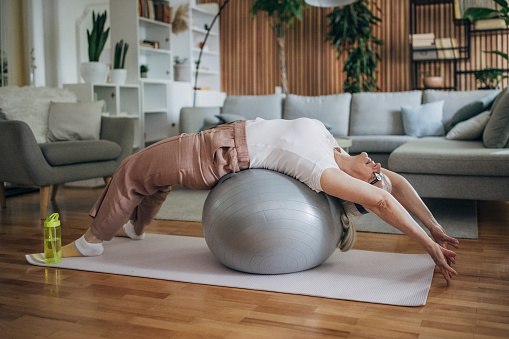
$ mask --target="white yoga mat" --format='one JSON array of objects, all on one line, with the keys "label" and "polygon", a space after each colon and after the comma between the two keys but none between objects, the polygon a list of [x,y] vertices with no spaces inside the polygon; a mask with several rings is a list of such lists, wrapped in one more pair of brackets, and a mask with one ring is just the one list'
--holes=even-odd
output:
[{"label": "white yoga mat", "polygon": [[115,238],[105,244],[105,252],[102,256],[86,258],[65,258],[58,265],[45,265],[43,254],[25,255],[28,262],[35,265],[55,267],[177,281],[258,290],[340,299],[405,306],[420,306],[425,304],[431,283],[435,264],[427,254],[395,254],[354,250],[347,252],[336,251],[324,264],[311,270],[283,275],[256,275],[234,271],[220,264],[211,254],[203,238],[147,234],[143,241],[134,241],[127,238]]}]

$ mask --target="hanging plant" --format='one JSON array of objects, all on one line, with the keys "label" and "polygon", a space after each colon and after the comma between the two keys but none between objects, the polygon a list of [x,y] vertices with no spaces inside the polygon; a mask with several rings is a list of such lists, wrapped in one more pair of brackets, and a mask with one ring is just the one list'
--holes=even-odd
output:
[{"label": "hanging plant", "polygon": [[[381,20],[369,9],[370,0],[358,0],[350,5],[340,7],[336,7],[332,12],[327,15],[329,30],[327,39],[331,44],[333,48],[337,50],[339,59],[344,52],[349,53],[342,70],[346,73],[346,79],[344,83],[343,90],[350,93],[363,92],[371,92],[379,88],[375,75],[378,70],[378,63],[381,59],[377,50],[377,46],[383,45],[383,40],[373,37],[373,27],[378,25]],[[377,12],[381,12],[375,1],[372,1],[373,5]]]}]

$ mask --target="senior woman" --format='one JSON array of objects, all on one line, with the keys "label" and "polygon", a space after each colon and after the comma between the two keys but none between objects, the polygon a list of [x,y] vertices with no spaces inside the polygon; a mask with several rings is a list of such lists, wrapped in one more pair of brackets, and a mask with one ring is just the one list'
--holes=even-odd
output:
[{"label": "senior woman", "polygon": [[[250,168],[263,168],[275,170],[294,177],[318,192],[323,192],[355,204],[376,214],[389,224],[403,232],[426,250],[440,269],[448,284],[457,273],[450,265],[455,262],[455,253],[447,249],[449,245],[457,247],[459,241],[448,236],[408,182],[398,174],[382,168],[368,157],[367,153],[351,156],[342,149],[320,121],[306,118],[291,120],[258,120],[238,121],[206,130],[196,134],[184,134],[161,141],[125,159],[89,213],[93,218],[91,225],[81,238],[63,247],[63,256],[95,256],[103,253],[102,241],[111,240],[116,234],[127,236],[133,239],[143,239],[145,226],[151,223],[174,184],[194,189],[210,189],[226,174]],[[426,234],[410,215],[409,211],[417,216],[429,230],[435,241]],[[351,248],[351,244],[345,245],[352,238],[352,232],[344,232],[350,239],[341,239],[343,250]]]}]

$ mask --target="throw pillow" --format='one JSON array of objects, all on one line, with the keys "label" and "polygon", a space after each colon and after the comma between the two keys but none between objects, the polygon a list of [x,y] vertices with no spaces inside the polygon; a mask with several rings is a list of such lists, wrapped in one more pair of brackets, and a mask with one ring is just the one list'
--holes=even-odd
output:
[{"label": "throw pillow", "polygon": [[235,114],[229,113],[222,113],[218,115],[215,116],[220,119],[221,123],[221,124],[228,123],[239,120],[245,120],[247,119],[243,116]]},{"label": "throw pillow", "polygon": [[490,117],[490,111],[486,111],[467,120],[458,123],[447,133],[446,138],[452,140],[474,140],[479,139],[482,135],[488,121]]},{"label": "throw pillow", "polygon": [[0,87],[0,106],[5,114],[7,120],[19,120],[27,123],[33,133],[37,143],[44,143],[47,141],[49,106],[51,101],[58,102],[77,102],[75,94],[66,89],[43,87],[27,87],[8,86],[6,87]]},{"label": "throw pillow", "polygon": [[490,118],[483,133],[483,142],[486,147],[491,148],[500,148],[509,147],[509,91],[504,90],[503,95],[498,101],[496,105],[492,110]]},{"label": "throw pillow", "polygon": [[444,101],[442,100],[413,107],[405,106],[401,106],[402,114],[403,126],[406,135],[417,137],[432,136],[443,136],[445,133],[444,127],[442,122]]},{"label": "throw pillow", "polygon": [[47,138],[49,142],[58,141],[81,140],[100,140],[101,116],[102,108],[104,104],[103,100],[99,101],[86,103],[63,103],[51,102],[48,123],[48,131]]},{"label": "throw pillow", "polygon": [[497,92],[493,92],[481,98],[469,103],[461,108],[456,112],[447,126],[445,126],[447,131],[451,130],[454,126],[460,122],[467,120],[489,109],[495,99],[499,93]]}]

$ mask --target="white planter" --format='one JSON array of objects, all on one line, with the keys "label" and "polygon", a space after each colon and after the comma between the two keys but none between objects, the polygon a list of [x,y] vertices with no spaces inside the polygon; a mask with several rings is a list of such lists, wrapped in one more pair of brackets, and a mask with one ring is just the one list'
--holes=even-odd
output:
[{"label": "white planter", "polygon": [[119,84],[117,85],[122,85],[126,83],[127,71],[126,69],[113,69],[111,70],[110,71],[110,83]]},{"label": "white planter", "polygon": [[99,62],[86,62],[81,64],[81,68],[80,69],[82,78],[84,79],[86,83],[105,83],[108,73],[108,67],[105,63]]},{"label": "white planter", "polygon": [[177,81],[190,81],[190,69],[189,65],[174,65],[174,80]]}]

